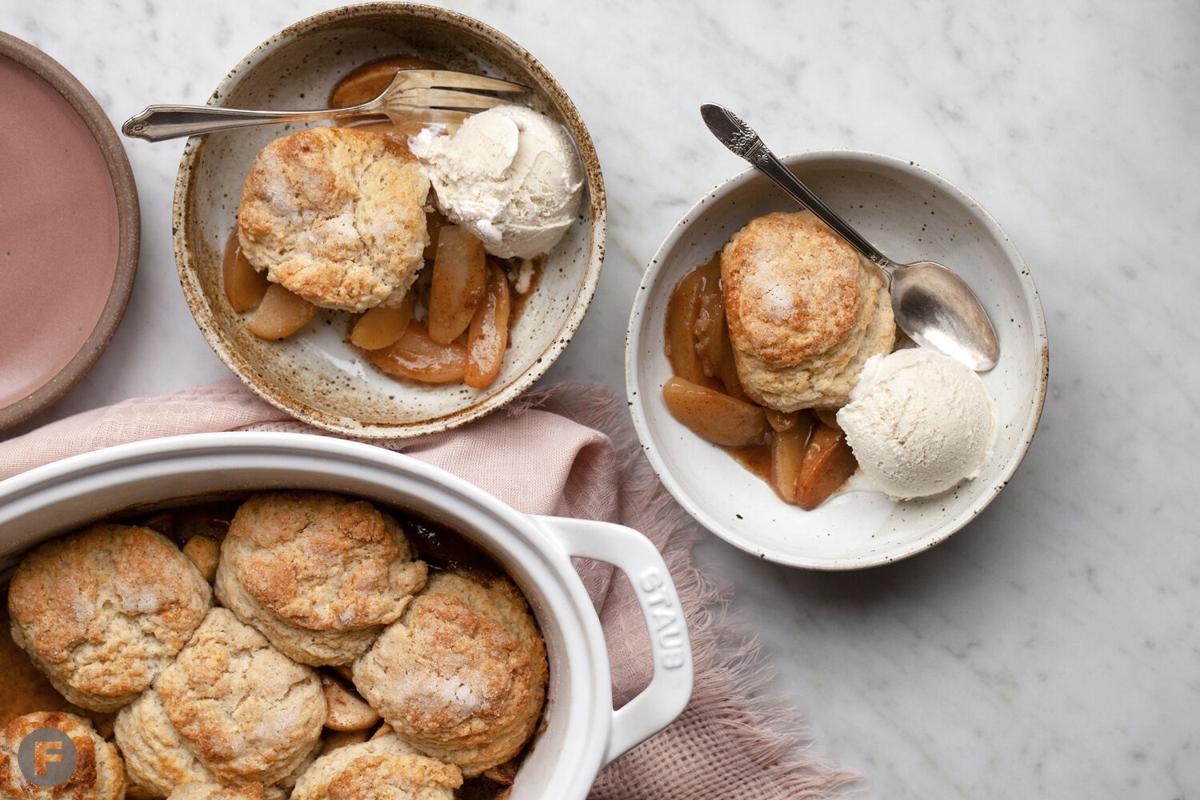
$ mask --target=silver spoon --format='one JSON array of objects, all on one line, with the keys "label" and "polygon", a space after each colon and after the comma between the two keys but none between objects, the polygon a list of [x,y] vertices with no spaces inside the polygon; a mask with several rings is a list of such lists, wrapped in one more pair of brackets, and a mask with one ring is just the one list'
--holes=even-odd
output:
[{"label": "silver spoon", "polygon": [[986,312],[971,289],[961,278],[941,264],[929,261],[898,264],[888,258],[832,210],[769,150],[755,131],[733,113],[718,105],[706,104],[701,106],[702,117],[713,135],[733,153],[747,161],[824,222],[862,255],[881,269],[889,283],[892,306],[897,324],[914,342],[952,357],[979,372],[989,371],[997,364],[1000,350],[996,334]]}]

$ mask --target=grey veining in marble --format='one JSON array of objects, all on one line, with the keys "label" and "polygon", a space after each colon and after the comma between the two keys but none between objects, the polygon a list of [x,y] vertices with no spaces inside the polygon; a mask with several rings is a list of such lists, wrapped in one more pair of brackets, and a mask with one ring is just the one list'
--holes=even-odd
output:
[{"label": "grey veining in marble", "polygon": [[[571,91],[596,139],[610,193],[610,237],[605,275],[586,322],[547,380],[593,379],[621,392],[623,331],[641,267],[687,205],[742,165],[710,139],[697,114],[701,101],[728,102],[783,152],[834,147],[871,149],[918,162],[965,188],[998,218],[1027,259],[1041,290],[1051,332],[1052,388],[1039,436],[1021,472],[989,511],[944,546],[901,565],[857,574],[823,575],[776,568],[713,541],[701,546],[702,561],[737,584],[735,611],[762,640],[778,673],[774,688],[804,710],[823,754],[864,774],[867,796],[895,798],[1179,798],[1200,796],[1200,490],[1200,362],[1196,318],[1200,273],[1193,254],[1200,223],[1200,8],[1196,2],[755,2],[655,3],[639,0],[524,2],[473,0],[453,5],[500,28],[532,50]],[[150,102],[202,102],[228,67],[269,33],[328,4],[304,0],[35,3],[0,2],[0,28],[39,45],[76,72],[118,122]],[[144,219],[142,262],[130,310],[112,346],[86,381],[39,422],[137,394],[161,392],[228,375],[195,329],[177,286],[170,248],[169,198],[181,144],[130,142]]]}]

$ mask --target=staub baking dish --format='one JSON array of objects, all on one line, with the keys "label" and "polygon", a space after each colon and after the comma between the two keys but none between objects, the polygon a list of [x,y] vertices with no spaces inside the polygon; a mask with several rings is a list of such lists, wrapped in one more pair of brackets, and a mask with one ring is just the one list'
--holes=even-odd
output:
[{"label": "staub baking dish", "polygon": [[[585,797],[600,768],[677,718],[689,699],[693,680],[691,648],[676,591],[661,556],[646,538],[632,529],[609,523],[524,515],[462,479],[415,459],[367,445],[311,435],[272,433],[217,433],[165,438],[115,447],[69,458],[0,482],[0,576],[32,545],[113,513],[169,507],[201,497],[273,488],[316,489],[341,492],[408,509],[453,527],[499,562],[527,595],[546,640],[550,664],[550,691],[542,732],[515,779],[511,800],[572,800]],[[629,575],[649,629],[655,674],[647,689],[614,712],[608,658],[600,621],[570,560],[573,556],[610,562]]]}]

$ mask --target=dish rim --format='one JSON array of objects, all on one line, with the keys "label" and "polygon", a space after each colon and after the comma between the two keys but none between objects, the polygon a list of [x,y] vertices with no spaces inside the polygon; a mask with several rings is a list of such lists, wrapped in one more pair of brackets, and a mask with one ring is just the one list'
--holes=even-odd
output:
[{"label": "dish rim", "polygon": [[307,406],[283,392],[259,384],[254,367],[226,345],[204,300],[204,292],[193,266],[187,221],[191,198],[193,169],[203,150],[204,136],[189,137],[182,153],[173,194],[172,221],[176,266],[188,308],[211,349],[253,394],[300,421],[326,431],[366,439],[402,439],[450,430],[485,416],[513,402],[538,381],[564,351],[582,323],[596,292],[603,264],[607,230],[607,202],[599,158],[589,132],[574,102],[552,74],[527,50],[500,31],[475,18],[447,9],[419,3],[368,2],[331,9],[305,17],[263,40],[226,74],[205,103],[215,106],[231,85],[271,47],[341,20],[382,15],[433,20],[470,30],[495,44],[534,73],[564,114],[564,121],[579,152],[588,186],[590,222],[592,241],[576,302],[550,342],[516,378],[467,407],[450,413],[410,423],[359,422]]},{"label": "dish rim", "polygon": [[88,373],[112,340],[128,306],[139,262],[140,234],[140,212],[137,188],[128,156],[110,119],[93,95],[67,68],[32,44],[0,30],[0,57],[6,57],[29,70],[53,87],[72,108],[88,128],[106,164],[114,193],[117,212],[117,255],[113,283],[104,306],[91,333],[76,353],[59,372],[21,399],[0,408],[0,431],[25,421],[56,403]]},{"label": "dish rim", "polygon": [[665,257],[691,230],[696,219],[707,206],[721,202],[729,193],[755,180],[766,180],[751,166],[723,180],[685,211],[657,248],[640,280],[626,332],[625,371],[627,402],[641,446],[656,475],[679,504],[700,524],[724,541],[759,558],[794,567],[824,571],[844,571],[881,566],[904,560],[940,544],[980,515],[1003,490],[1023,460],[1036,434],[1045,403],[1049,376],[1049,340],[1042,303],[1028,266],[998,222],[975,198],[939,174],[912,161],[872,151],[845,148],[793,152],[780,159],[789,166],[839,159],[853,161],[871,167],[884,167],[915,174],[962,203],[970,215],[999,243],[1007,262],[1021,284],[1033,324],[1038,363],[1037,381],[1034,399],[1025,417],[1018,445],[986,492],[958,515],[941,523],[927,536],[902,548],[898,553],[818,560],[756,545],[706,513],[679,485],[656,447],[643,405],[645,398],[639,390],[637,379],[642,322],[651,289],[661,276]]}]

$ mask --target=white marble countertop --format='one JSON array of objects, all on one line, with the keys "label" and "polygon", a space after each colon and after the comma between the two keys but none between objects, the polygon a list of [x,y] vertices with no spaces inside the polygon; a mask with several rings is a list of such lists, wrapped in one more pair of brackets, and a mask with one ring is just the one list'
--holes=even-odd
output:
[{"label": "white marble countertop", "polygon": [[[698,103],[715,99],[742,109],[781,152],[849,146],[916,160],[970,191],[1000,220],[1029,263],[1042,294],[1051,335],[1051,391],[1038,440],[1010,487],[978,521],[933,552],[889,568],[850,574],[813,574],[764,564],[715,540],[701,546],[701,560],[737,585],[734,613],[762,640],[778,674],[773,688],[804,711],[822,754],[865,775],[866,795],[891,798],[1078,797],[1180,798],[1200,795],[1200,538],[1194,480],[1200,472],[1200,364],[1193,353],[1200,270],[1190,257],[1200,225],[1200,6],[1191,0],[1149,3],[763,2],[683,4],[632,1],[529,3],[473,0],[453,4],[512,35],[547,65],[575,98],[597,142],[611,200],[608,257],[598,296],[578,336],[545,380],[584,379],[623,391],[622,334],[642,266],[686,206],[741,165],[710,140],[697,115]],[[281,26],[331,4],[317,0],[110,1],[0,4],[0,28],[37,44],[83,79],[116,122],[151,102],[202,102],[229,66]],[[128,148],[141,192],[143,257],[130,309],[110,349],[85,381],[39,422],[134,395],[163,392],[229,375],[198,334],[178,288],[170,247],[169,199],[181,144],[130,142]]]}]

